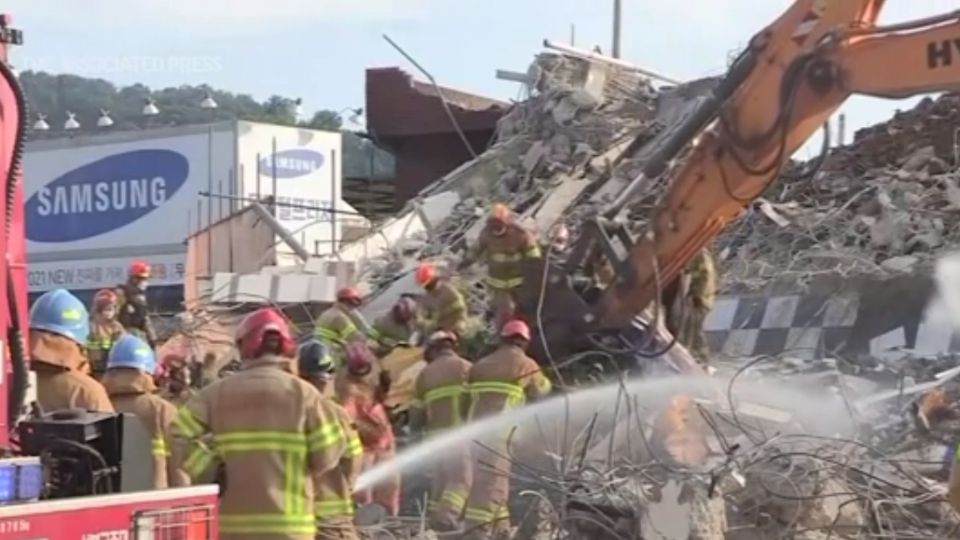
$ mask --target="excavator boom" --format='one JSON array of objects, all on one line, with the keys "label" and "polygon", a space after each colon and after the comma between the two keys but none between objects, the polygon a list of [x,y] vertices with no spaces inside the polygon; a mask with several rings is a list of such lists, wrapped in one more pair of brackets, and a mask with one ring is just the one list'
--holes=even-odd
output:
[{"label": "excavator boom", "polygon": [[[636,318],[709,242],[714,238],[770,185],[790,156],[806,142],[853,93],[896,98],[960,88],[960,12],[887,27],[876,25],[884,0],[797,0],[775,21],[756,35],[708,97],[648,154],[640,176],[625,186],[602,214],[587,222],[565,265],[544,269],[542,265],[526,269],[522,306],[539,317],[544,345],[549,348],[552,332],[568,337],[599,329],[624,329],[636,324]],[[646,230],[636,231],[623,217],[654,183],[667,181],[669,186],[649,220]],[[598,291],[575,284],[572,276],[583,276],[598,259],[608,263],[613,279]]]}]

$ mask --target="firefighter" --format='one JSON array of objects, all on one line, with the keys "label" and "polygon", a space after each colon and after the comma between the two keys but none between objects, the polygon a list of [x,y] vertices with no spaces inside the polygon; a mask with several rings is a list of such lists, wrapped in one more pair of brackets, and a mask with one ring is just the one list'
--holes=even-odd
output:
[{"label": "firefighter", "polygon": [[[395,456],[396,445],[390,419],[383,404],[388,388],[380,378],[380,384],[374,384],[376,359],[373,353],[364,342],[354,342],[349,345],[346,352],[345,363],[340,372],[336,386],[337,400],[344,408],[356,427],[363,447],[364,459],[364,468],[368,469],[380,463],[391,460]],[[383,506],[392,517],[399,514],[400,480],[399,475],[393,475],[372,488],[356,493],[355,497],[359,504],[377,503]]]},{"label": "firefighter", "polygon": [[151,436],[154,465],[154,488],[159,489],[189,485],[189,477],[175,467],[170,450],[169,432],[178,411],[175,406],[157,395],[158,391],[153,376],[157,370],[156,355],[145,341],[128,333],[120,339],[110,351],[106,366],[107,370],[102,382],[117,412],[132,414],[138,418]]},{"label": "firefighter", "polygon": [[162,381],[162,397],[177,406],[187,403],[195,394],[192,388],[191,372],[188,358],[180,353],[170,353],[165,356],[159,367],[157,378]]},{"label": "firefighter", "polygon": [[127,282],[117,287],[121,303],[118,320],[126,330],[146,340],[152,348],[156,346],[156,336],[150,320],[149,311],[146,295],[150,277],[150,268],[148,264],[142,261],[134,261],[129,269]]},{"label": "firefighter", "polygon": [[[337,292],[336,303],[321,314],[316,321],[315,334],[316,338],[323,342],[332,354],[336,364],[341,364],[344,356],[344,348],[353,341],[362,340],[367,337],[362,324],[363,319],[358,310],[362,303],[362,299],[358,289],[351,287],[346,287]],[[359,321],[362,327],[357,327]]]},{"label": "firefighter", "polygon": [[437,274],[435,267],[430,262],[422,262],[417,269],[415,276],[417,283],[424,288],[426,294],[422,301],[422,311],[419,323],[424,335],[429,335],[435,331],[440,330],[454,333],[463,338],[467,324],[467,305],[461,293],[449,280],[440,278]]},{"label": "firefighter", "polygon": [[[533,400],[543,398],[551,391],[551,384],[534,360],[527,356],[525,351],[530,342],[530,329],[522,320],[511,320],[500,330],[501,346],[490,355],[480,360],[471,368],[468,379],[468,389],[472,399],[469,417],[471,422],[521,406],[529,399]],[[501,435],[487,446],[495,452],[474,448],[473,453],[473,470],[474,476],[465,512],[467,538],[488,538],[509,529],[509,512],[508,508],[510,463],[508,457],[506,435]]]},{"label": "firefighter", "polygon": [[387,354],[398,345],[410,342],[416,330],[416,316],[417,304],[415,300],[408,296],[404,296],[393,306],[389,312],[375,321],[373,327],[373,337],[377,344],[377,352],[381,357]]},{"label": "firefighter", "polygon": [[[415,400],[411,407],[411,426],[418,432],[422,426],[430,437],[460,425],[466,420],[469,404],[469,397],[466,391],[466,384],[471,364],[456,353],[457,335],[439,330],[428,338],[424,355],[427,365],[419,374],[416,380],[414,394]],[[452,531],[457,529],[465,506],[471,479],[471,465],[468,447],[450,453],[448,458],[437,461],[434,466],[431,493],[428,508],[431,527],[438,531]]]},{"label": "firefighter", "polygon": [[686,347],[698,362],[705,366],[709,364],[710,356],[709,349],[704,332],[704,323],[715,302],[717,286],[717,277],[714,261],[708,249],[705,248],[698,253],[679,277],[665,289],[663,296],[663,304],[666,308],[666,322],[668,330],[676,336],[677,342]]},{"label": "firefighter", "polygon": [[333,379],[335,368],[333,360],[325,344],[318,340],[311,340],[298,347],[298,370],[301,377],[318,389],[325,398],[334,398]]},{"label": "firefighter", "polygon": [[105,389],[99,382],[89,375],[90,367],[83,350],[89,335],[89,314],[81,301],[64,289],[55,289],[44,294],[35,301],[29,313],[29,338],[31,369],[36,372],[38,405],[45,412],[67,409],[82,409],[90,411],[115,412]]},{"label": "firefighter", "polygon": [[511,211],[506,205],[498,203],[494,205],[475,247],[466,254],[460,267],[468,266],[480,257],[484,258],[487,266],[486,284],[492,293],[491,307],[497,329],[515,316],[518,289],[523,284],[522,265],[524,259],[541,258],[541,250],[533,234],[528,231],[515,221]]},{"label": "firefighter", "polygon": [[123,325],[116,321],[118,300],[117,294],[113,291],[108,289],[104,289],[97,292],[93,299],[93,308],[91,312],[90,331],[86,344],[87,355],[93,375],[97,378],[101,377],[106,369],[107,356],[113,345],[125,332]]},{"label": "firefighter", "polygon": [[[270,540],[312,540],[316,533],[318,506],[314,494],[322,491],[326,473],[338,467],[349,447],[349,440],[340,422],[324,405],[324,399],[315,388],[295,375],[296,348],[288,324],[280,313],[272,309],[260,309],[247,316],[238,326],[235,338],[243,362],[241,370],[203,389],[186,405],[180,408],[173,428],[174,456],[193,479],[209,470],[216,456],[225,472],[219,511],[219,526],[222,539]],[[212,438],[213,449],[206,442]]]}]

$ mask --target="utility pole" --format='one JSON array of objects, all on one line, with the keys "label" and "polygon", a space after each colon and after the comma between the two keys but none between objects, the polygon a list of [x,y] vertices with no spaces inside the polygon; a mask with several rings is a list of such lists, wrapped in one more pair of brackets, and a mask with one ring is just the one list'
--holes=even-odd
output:
[{"label": "utility pole", "polygon": [[614,0],[613,19],[613,32],[612,53],[611,57],[619,59],[621,56],[621,33],[622,11],[622,0]]},{"label": "utility pole", "polygon": [[575,46],[575,25],[571,23],[570,28],[570,45],[571,47]]}]

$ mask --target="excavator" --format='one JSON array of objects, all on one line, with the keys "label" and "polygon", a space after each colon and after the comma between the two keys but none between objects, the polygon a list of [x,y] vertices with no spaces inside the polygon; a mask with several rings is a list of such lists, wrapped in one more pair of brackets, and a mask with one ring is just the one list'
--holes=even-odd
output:
[{"label": "excavator", "polygon": [[[540,338],[534,340],[538,359],[557,358],[592,350],[617,358],[620,370],[658,363],[644,359],[663,358],[675,341],[656,327],[656,302],[663,287],[679,275],[696,254],[771,185],[787,161],[853,93],[893,99],[960,88],[960,11],[888,26],[877,25],[885,0],[796,0],[771,24],[757,33],[724,74],[682,119],[649,141],[636,140],[631,158],[642,162],[642,174],[621,186],[614,199],[587,219],[563,261],[529,261],[525,269],[519,309],[538,323]],[[628,217],[632,205],[637,203],[655,183],[668,186],[642,230],[632,225]],[[600,260],[612,279],[600,285],[594,277]],[[682,363],[672,371],[698,372],[694,362]],[[609,191],[611,179],[601,183]]]},{"label": "excavator", "polygon": [[[795,0],[778,19],[754,36],[723,78],[688,116],[649,142],[638,142],[636,155],[644,160],[643,173],[622,187],[614,201],[590,219],[563,263],[532,263],[528,269],[520,308],[536,315],[544,348],[554,351],[594,345],[621,346],[625,355],[650,355],[650,322],[638,317],[658,295],[659,287],[679,274],[691,259],[772,182],[787,159],[854,93],[894,98],[960,88],[960,11],[885,27],[877,24],[884,0]],[[216,485],[154,491],[136,489],[141,462],[131,462],[126,446],[136,444],[136,426],[112,417],[24,416],[28,390],[28,360],[25,349],[27,304],[23,201],[20,164],[24,146],[28,112],[23,92],[7,59],[8,47],[23,44],[23,34],[11,27],[9,16],[1,16],[0,21],[0,172],[5,227],[0,242],[7,261],[0,277],[0,323],[7,329],[0,352],[0,446],[7,451],[0,460],[0,537],[11,540],[83,538],[217,538]],[[636,231],[625,218],[631,206],[651,183],[669,179],[669,185],[645,231]],[[599,288],[591,278],[591,264],[600,258],[613,269],[614,280]]]},{"label": "excavator", "polygon": [[79,412],[40,414],[25,414],[31,389],[25,343],[28,315],[25,242],[24,197],[20,166],[25,144],[28,113],[25,95],[8,60],[10,47],[23,44],[23,33],[12,27],[9,15],[0,15],[0,178],[4,217],[0,248],[7,255],[0,276],[0,324],[7,332],[0,337],[0,480],[0,538],[5,540],[68,539],[156,539],[212,540],[218,538],[217,517],[218,486],[210,485],[151,491],[150,438],[134,416]]}]

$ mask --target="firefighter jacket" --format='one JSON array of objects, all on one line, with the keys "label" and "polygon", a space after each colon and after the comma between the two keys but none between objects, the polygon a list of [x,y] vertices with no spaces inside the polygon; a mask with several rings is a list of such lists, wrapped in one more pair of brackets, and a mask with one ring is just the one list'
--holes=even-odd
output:
[{"label": "firefighter jacket", "polygon": [[379,388],[377,370],[373,370],[370,374],[362,377],[349,374],[345,369],[341,369],[335,382],[337,401],[344,408],[356,429],[365,451],[374,452],[388,450],[394,448],[395,442],[389,417],[382,403],[383,391]]},{"label": "firefighter jacket", "polygon": [[353,489],[363,467],[363,449],[355,428],[346,410],[334,401],[325,398],[322,405],[328,410],[331,417],[337,419],[347,438],[347,449],[342,456],[338,466],[324,474],[316,488],[315,505],[320,538],[351,540],[357,538],[353,523],[354,508]]},{"label": "firefighter jacket", "polygon": [[180,487],[189,485],[189,477],[175,466],[170,449],[171,445],[170,432],[177,410],[175,406],[157,395],[158,390],[151,376],[139,370],[126,368],[115,368],[107,371],[102,381],[117,412],[131,414],[137,417],[151,436],[154,465],[154,488]]},{"label": "firefighter jacket", "polygon": [[538,364],[519,347],[509,344],[505,344],[491,354],[477,362],[470,370],[467,387],[471,397],[471,406],[469,416],[471,420],[502,412],[524,404],[528,398],[538,399],[547,395],[551,389],[551,382],[542,372]]},{"label": "firefighter jacket", "polygon": [[488,274],[486,280],[487,285],[492,289],[503,290],[515,289],[523,283],[522,268],[523,260],[529,258],[541,258],[540,248],[533,234],[516,223],[511,223],[504,234],[498,236],[488,227],[484,228],[478,240],[474,256],[483,256],[486,260]]},{"label": "firefighter jacket", "polygon": [[372,338],[377,342],[379,351],[382,355],[387,353],[401,343],[408,343],[414,332],[414,325],[400,322],[396,320],[392,313],[388,313],[375,321],[372,330]]},{"label": "firefighter jacket", "polygon": [[348,312],[348,308],[338,302],[322,313],[316,322],[315,331],[316,337],[327,345],[335,359],[342,360],[343,349],[351,341],[364,338],[364,334],[357,326]]},{"label": "firefighter jacket", "polygon": [[80,409],[103,412],[114,412],[114,408],[103,386],[89,375],[89,364],[76,343],[64,337],[40,331],[32,331],[29,336],[30,346],[31,369],[36,372],[37,382],[37,397],[39,405],[44,412],[68,409]]},{"label": "firefighter jacket", "polygon": [[426,429],[430,434],[460,425],[466,419],[469,406],[469,397],[466,385],[471,366],[470,362],[451,351],[445,351],[428,363],[419,374],[415,384],[413,407],[424,408],[426,415]]},{"label": "firefighter jacket", "polygon": [[95,316],[91,320],[90,329],[90,333],[86,342],[87,354],[93,373],[98,374],[106,370],[106,362],[109,352],[113,345],[125,332],[123,325],[117,321],[112,319],[105,319]]},{"label": "firefighter jacket", "polygon": [[119,286],[117,290],[120,299],[117,320],[126,330],[141,336],[152,346],[156,343],[156,336],[150,320],[148,306],[145,292],[128,282]]},{"label": "firefighter jacket", "polygon": [[224,466],[226,486],[223,491],[219,509],[221,539],[270,539],[313,540],[316,529],[316,516],[322,508],[315,508],[316,487],[323,483],[324,475],[338,467],[348,449],[349,440],[341,424],[324,404],[324,400],[313,386],[294,375],[294,368],[290,359],[266,355],[258,359],[245,361],[240,371],[201,390],[195,398],[179,409],[173,431],[175,460],[194,478],[204,473],[216,459]]},{"label": "firefighter jacket", "polygon": [[687,271],[689,278],[689,287],[688,296],[693,302],[695,307],[702,309],[711,309],[715,301],[717,290],[717,276],[714,261],[708,249],[702,249],[689,265]]},{"label": "firefighter jacket", "polygon": [[455,333],[461,337],[466,329],[467,317],[467,305],[461,293],[454,284],[447,280],[439,280],[432,288],[426,291],[421,305],[422,309],[420,324],[426,335],[438,330],[442,330]]}]

